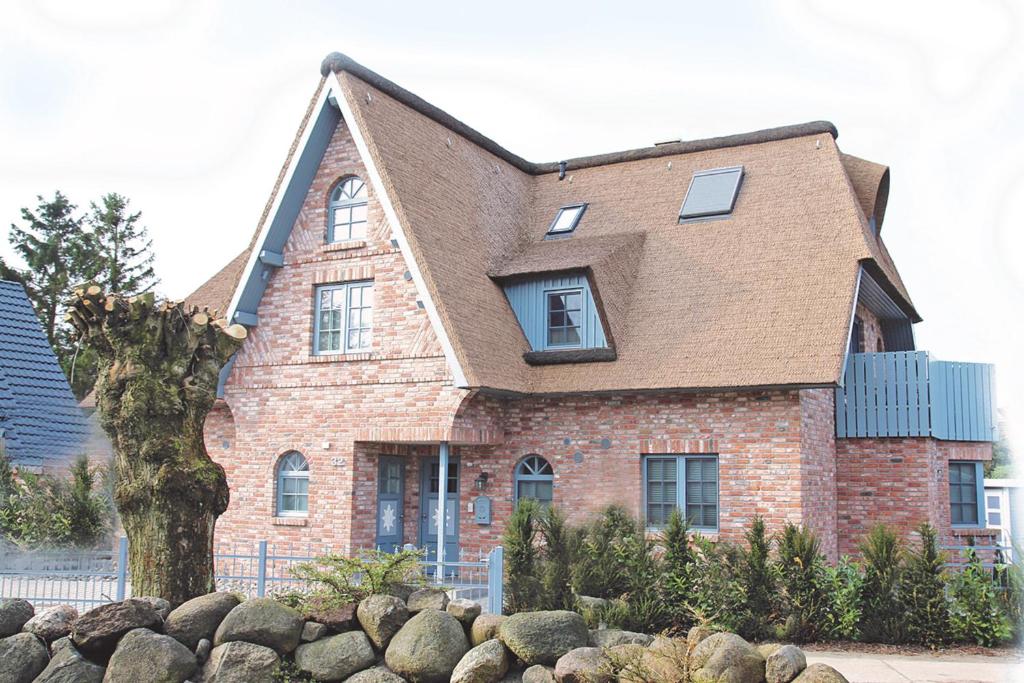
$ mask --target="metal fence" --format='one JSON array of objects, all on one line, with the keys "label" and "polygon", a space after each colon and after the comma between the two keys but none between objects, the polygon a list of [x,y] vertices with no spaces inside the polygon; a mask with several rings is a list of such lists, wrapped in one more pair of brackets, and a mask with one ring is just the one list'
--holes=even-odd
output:
[{"label": "metal fence", "polygon": [[[121,538],[115,551],[36,551],[26,552],[0,548],[0,598],[23,598],[35,604],[69,604],[84,611],[101,604],[122,600],[132,595],[127,569],[127,539]],[[264,540],[253,543],[219,543],[215,550],[215,579],[218,590],[239,592],[250,597],[261,597],[308,587],[304,581],[293,576],[291,571],[294,566],[330,552],[330,548],[276,546]],[[428,580],[444,588],[451,596],[471,599],[480,602],[485,612],[501,614],[503,595],[503,550],[499,545],[477,561],[443,562],[440,573],[436,562],[422,561],[421,565]]]}]

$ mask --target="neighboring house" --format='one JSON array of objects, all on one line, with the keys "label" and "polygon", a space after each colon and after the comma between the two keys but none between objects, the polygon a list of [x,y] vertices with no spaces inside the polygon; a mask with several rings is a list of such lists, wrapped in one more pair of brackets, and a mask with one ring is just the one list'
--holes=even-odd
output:
[{"label": "neighboring house", "polygon": [[75,400],[69,385],[22,285],[14,282],[0,281],[0,447],[13,466],[35,471],[66,468],[74,458],[83,453],[88,431],[86,421]]},{"label": "neighboring house", "polygon": [[989,478],[984,480],[986,517],[988,528],[998,531],[997,540],[999,544],[1008,548],[1008,559],[1012,559],[1015,550],[1019,552],[1024,551],[1024,480],[1010,478]]},{"label": "neighboring house", "polygon": [[992,457],[991,366],[940,362],[915,349],[912,324],[921,320],[881,238],[889,185],[888,168],[840,152],[832,123],[819,122],[548,163],[527,162],[427,102],[341,55],[331,55],[249,248],[189,298],[250,327],[250,335],[223,375],[222,397],[207,421],[207,446],[228,473],[232,504],[217,526],[221,537],[330,545],[339,551],[413,543],[437,552],[439,499],[446,501],[442,543],[447,558],[476,556],[497,544],[517,498],[556,504],[579,522],[611,503],[622,504],[656,530],[676,506],[706,535],[736,541],[756,514],[774,531],[791,521],[814,529],[829,557],[853,552],[870,526],[883,521],[906,533],[925,519],[939,527],[946,542],[957,534],[984,534],[980,463]]}]

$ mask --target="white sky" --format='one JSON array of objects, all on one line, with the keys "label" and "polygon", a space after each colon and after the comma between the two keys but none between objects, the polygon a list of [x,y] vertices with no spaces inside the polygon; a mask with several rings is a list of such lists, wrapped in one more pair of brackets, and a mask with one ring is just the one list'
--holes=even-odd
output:
[{"label": "white sky", "polygon": [[1001,404],[1024,416],[1021,301],[1024,297],[1024,205],[1024,42],[1021,37],[1024,7],[1011,2],[927,2],[792,0],[777,2],[436,2],[216,2],[197,0],[27,1],[0,4],[0,253],[10,256],[6,235],[20,208],[59,188],[81,206],[111,190],[129,196],[153,234],[163,294],[183,297],[241,250],[254,228],[328,52],[337,49],[427,99],[527,159],[545,161],[641,146],[666,138],[690,139],[818,119],[834,121],[842,150],[892,166],[892,189],[883,233],[925,322],[916,327],[918,345],[944,359],[996,362]]}]

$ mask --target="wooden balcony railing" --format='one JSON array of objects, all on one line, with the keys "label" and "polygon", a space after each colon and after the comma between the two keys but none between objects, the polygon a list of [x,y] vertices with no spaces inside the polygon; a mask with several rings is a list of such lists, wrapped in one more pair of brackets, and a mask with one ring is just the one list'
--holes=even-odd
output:
[{"label": "wooden balcony railing", "polygon": [[993,365],[932,360],[926,351],[851,354],[844,375],[843,386],[836,389],[836,435],[840,438],[875,437],[931,437],[944,440],[973,441],[994,441],[996,437]]}]

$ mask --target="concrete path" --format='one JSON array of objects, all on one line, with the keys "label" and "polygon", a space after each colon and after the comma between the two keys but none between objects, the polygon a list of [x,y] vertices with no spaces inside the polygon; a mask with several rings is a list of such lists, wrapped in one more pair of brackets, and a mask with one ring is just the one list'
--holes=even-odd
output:
[{"label": "concrete path", "polygon": [[839,671],[852,683],[929,683],[933,682],[952,683],[1024,683],[1024,660],[1014,657],[974,655],[901,655],[814,651],[806,653],[808,664],[820,662],[830,665]]}]

